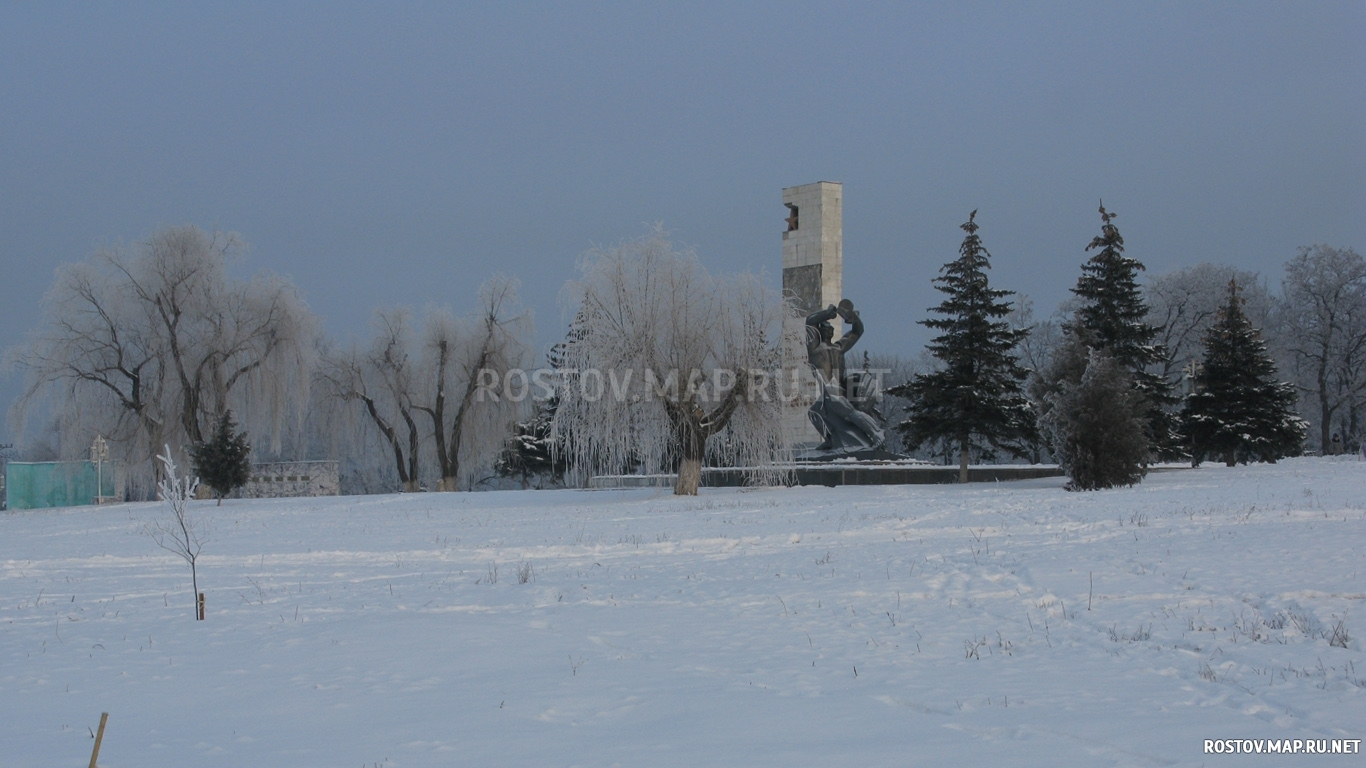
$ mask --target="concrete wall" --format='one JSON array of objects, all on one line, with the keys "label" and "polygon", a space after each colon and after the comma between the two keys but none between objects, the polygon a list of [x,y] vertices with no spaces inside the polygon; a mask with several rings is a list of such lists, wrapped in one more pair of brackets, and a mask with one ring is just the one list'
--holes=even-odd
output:
[{"label": "concrete wall", "polygon": [[320,461],[278,462],[253,464],[251,476],[247,484],[234,495],[241,498],[277,498],[339,495],[339,461]]}]

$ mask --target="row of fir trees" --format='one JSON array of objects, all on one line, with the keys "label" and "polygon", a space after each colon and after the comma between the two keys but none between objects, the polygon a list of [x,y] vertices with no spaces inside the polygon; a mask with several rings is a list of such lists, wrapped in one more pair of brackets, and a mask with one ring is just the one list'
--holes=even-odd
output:
[{"label": "row of fir trees", "polygon": [[957,456],[963,482],[971,455],[993,458],[1001,452],[1024,458],[1040,443],[1048,447],[1069,476],[1069,488],[1081,490],[1130,485],[1140,481],[1152,462],[1215,457],[1229,463],[1274,460],[1300,451],[1307,424],[1294,413],[1294,388],[1278,381],[1276,368],[1259,333],[1244,314],[1238,286],[1232,282],[1216,322],[1205,339],[1205,355],[1193,376],[1194,390],[1181,401],[1166,378],[1152,370],[1164,357],[1157,328],[1147,323],[1148,309],[1137,278],[1144,265],[1124,254],[1124,242],[1111,212],[1100,206],[1101,232],[1085,249],[1091,253],[1073,290],[1080,304],[1063,328],[1064,340],[1041,371],[1025,371],[1015,350],[1029,331],[1011,326],[1012,293],[989,285],[990,255],[982,244],[974,211],[961,227],[966,233],[957,259],[943,266],[934,282],[946,298],[922,324],[941,333],[928,346],[939,367],[888,391],[908,401],[908,417],[896,426],[909,448],[934,447]]}]

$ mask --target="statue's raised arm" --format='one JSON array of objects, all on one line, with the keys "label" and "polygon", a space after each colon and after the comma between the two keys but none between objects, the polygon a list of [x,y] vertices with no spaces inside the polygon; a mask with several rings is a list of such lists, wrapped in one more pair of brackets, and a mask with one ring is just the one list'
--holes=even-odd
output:
[{"label": "statue's raised arm", "polygon": [[805,323],[808,328],[808,347],[813,343],[810,331],[815,330],[814,336],[817,343],[820,339],[822,326],[828,327],[833,337],[833,327],[829,322],[839,315],[839,309],[834,305],[829,305],[827,308],[810,313],[807,317]]},{"label": "statue's raised arm", "polygon": [[858,313],[854,308],[851,301],[844,299],[836,309],[840,317],[851,326],[850,330],[842,336],[838,343],[842,352],[846,352],[856,344],[863,334],[864,330],[863,323]]}]

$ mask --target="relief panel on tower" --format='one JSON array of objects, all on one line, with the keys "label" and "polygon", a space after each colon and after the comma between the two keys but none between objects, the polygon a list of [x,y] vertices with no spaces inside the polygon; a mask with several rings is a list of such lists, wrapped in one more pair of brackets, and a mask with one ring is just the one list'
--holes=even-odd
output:
[{"label": "relief panel on tower", "polygon": [[783,268],[783,295],[785,299],[792,302],[803,316],[824,308],[821,303],[822,297],[822,265],[818,263],[801,266]]}]

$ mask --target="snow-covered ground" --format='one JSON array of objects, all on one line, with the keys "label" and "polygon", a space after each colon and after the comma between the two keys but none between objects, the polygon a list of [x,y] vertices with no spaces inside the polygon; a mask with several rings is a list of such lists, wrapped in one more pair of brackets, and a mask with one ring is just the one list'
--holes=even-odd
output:
[{"label": "snow-covered ground", "polygon": [[100,766],[842,766],[1363,765],[1361,755],[1206,756],[1205,739],[1366,739],[1366,462],[1316,457],[1263,466],[1159,472],[1135,488],[1082,494],[1064,493],[1061,479],[975,485],[712,490],[678,499],[661,490],[559,491],[202,502],[192,509],[213,525],[199,570],[209,617],[195,622],[188,567],[141,532],[165,511],[157,503],[3,513],[0,523],[0,766],[86,766],[101,711],[110,712]]}]

